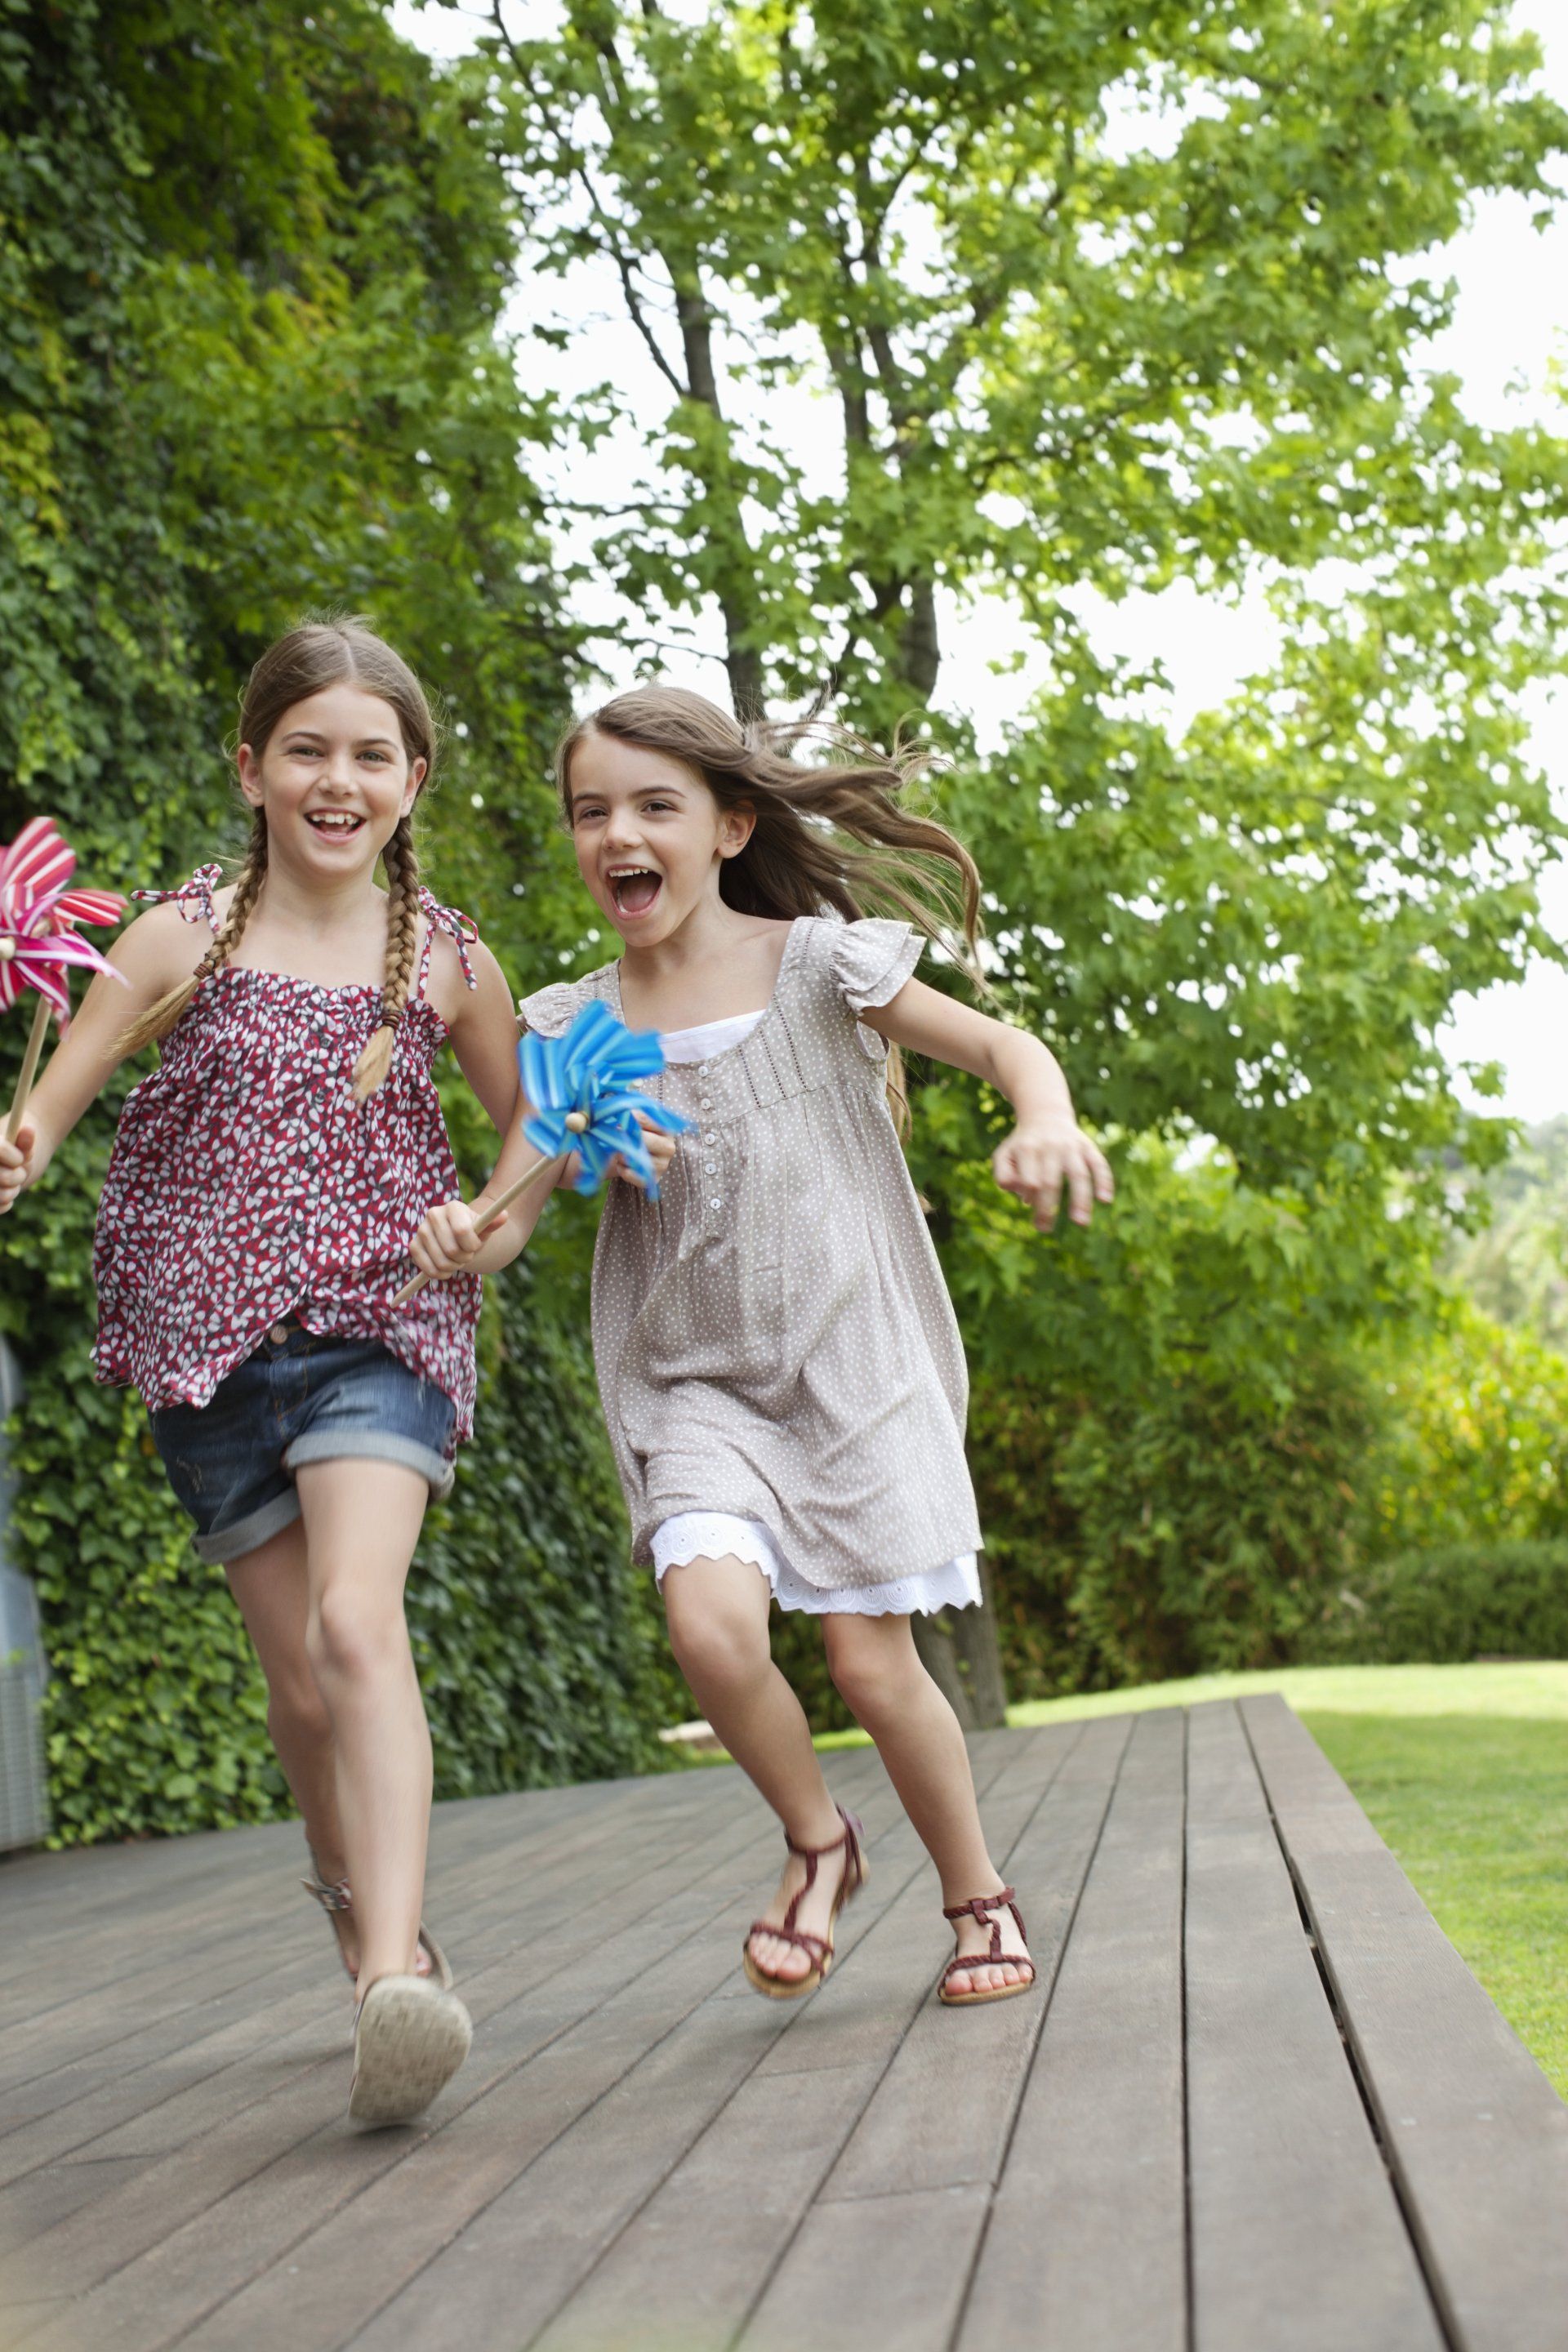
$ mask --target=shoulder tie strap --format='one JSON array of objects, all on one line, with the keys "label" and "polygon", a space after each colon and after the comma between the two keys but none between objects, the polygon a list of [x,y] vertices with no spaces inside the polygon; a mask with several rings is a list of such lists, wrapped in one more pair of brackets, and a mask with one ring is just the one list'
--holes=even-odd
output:
[{"label": "shoulder tie strap", "polygon": [[222,866],[216,861],[198,867],[185,882],[172,889],[137,888],[131,896],[140,902],[177,904],[183,919],[190,924],[205,919],[216,934],[220,926],[212,894],[222,880]]},{"label": "shoulder tie strap", "polygon": [[419,902],[428,928],[419,974],[419,987],[423,992],[434,934],[437,928],[447,932],[455,944],[466,983],[470,990],[478,988],[468,950],[479,937],[477,926],[465,913],[439,905],[428,889],[421,887]]}]

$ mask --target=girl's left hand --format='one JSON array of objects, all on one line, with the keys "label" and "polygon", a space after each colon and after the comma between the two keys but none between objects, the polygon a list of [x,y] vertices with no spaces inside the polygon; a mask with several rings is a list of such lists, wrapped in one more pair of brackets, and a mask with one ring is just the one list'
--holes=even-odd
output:
[{"label": "girl's left hand", "polygon": [[1069,1115],[1037,1119],[1016,1128],[994,1155],[994,1172],[1000,1188],[1016,1194],[1031,1205],[1036,1228],[1044,1233],[1055,1225],[1065,1184],[1070,1217],[1074,1223],[1088,1226],[1096,1202],[1109,1203],[1114,1195],[1114,1183],[1108,1161]]}]

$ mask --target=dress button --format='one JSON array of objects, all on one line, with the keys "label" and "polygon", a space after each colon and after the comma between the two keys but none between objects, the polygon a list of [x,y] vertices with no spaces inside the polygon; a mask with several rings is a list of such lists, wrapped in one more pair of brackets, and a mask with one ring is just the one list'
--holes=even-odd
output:
[{"label": "dress button", "polygon": [[710,1161],[706,1165],[706,1172],[712,1174],[717,1172],[717,1163]]},{"label": "dress button", "polygon": [[721,1210],[723,1203],[721,1198],[714,1198],[711,1202],[712,1207],[715,1211]]},{"label": "dress button", "polygon": [[711,1108],[711,1102],[710,1097],[704,1097],[700,1100],[700,1107],[702,1110],[706,1111]]}]

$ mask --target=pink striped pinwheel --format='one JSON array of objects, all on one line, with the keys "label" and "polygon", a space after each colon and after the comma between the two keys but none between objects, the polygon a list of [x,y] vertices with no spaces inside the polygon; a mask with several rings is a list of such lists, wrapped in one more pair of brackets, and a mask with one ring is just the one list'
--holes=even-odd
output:
[{"label": "pink striped pinwheel", "polygon": [[113,970],[98,948],[75,935],[76,923],[108,924],[118,919],[124,902],[111,892],[65,889],[75,866],[74,854],[47,816],[30,820],[8,849],[0,850],[0,1011],[11,1008],[27,988],[33,989],[62,1016],[69,1011],[68,968],[73,965],[94,971]]},{"label": "pink striped pinwheel", "polygon": [[112,893],[66,889],[75,866],[74,854],[47,817],[30,819],[9,847],[0,851],[0,1010],[9,1009],[30,988],[38,999],[14,1098],[5,1126],[5,1139],[13,1143],[19,1134],[51,1009],[63,1023],[69,1013],[69,967],[114,972],[99,949],[76,935],[77,923],[107,924],[117,920],[124,902]]}]

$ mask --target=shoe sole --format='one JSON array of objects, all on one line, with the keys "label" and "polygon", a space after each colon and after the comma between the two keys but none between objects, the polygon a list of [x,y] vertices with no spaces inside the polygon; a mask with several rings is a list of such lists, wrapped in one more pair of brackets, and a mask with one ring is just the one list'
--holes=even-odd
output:
[{"label": "shoe sole", "polygon": [[[941,2005],[953,2007],[982,2005],[1020,1996],[1036,1989],[1037,1978],[1033,1974],[1029,1979],[1016,1984],[961,1996],[949,1994],[939,1987],[937,1997]],[[991,1964],[982,1960],[973,1964],[979,1966]]]},{"label": "shoe sole", "polygon": [[349,2104],[350,2118],[367,2126],[381,2126],[411,2121],[423,2112],[458,2069],[471,2046],[472,2024],[460,2000],[432,1987],[427,1979],[408,1977],[382,1979],[366,1996],[355,2036],[355,2069]]}]

